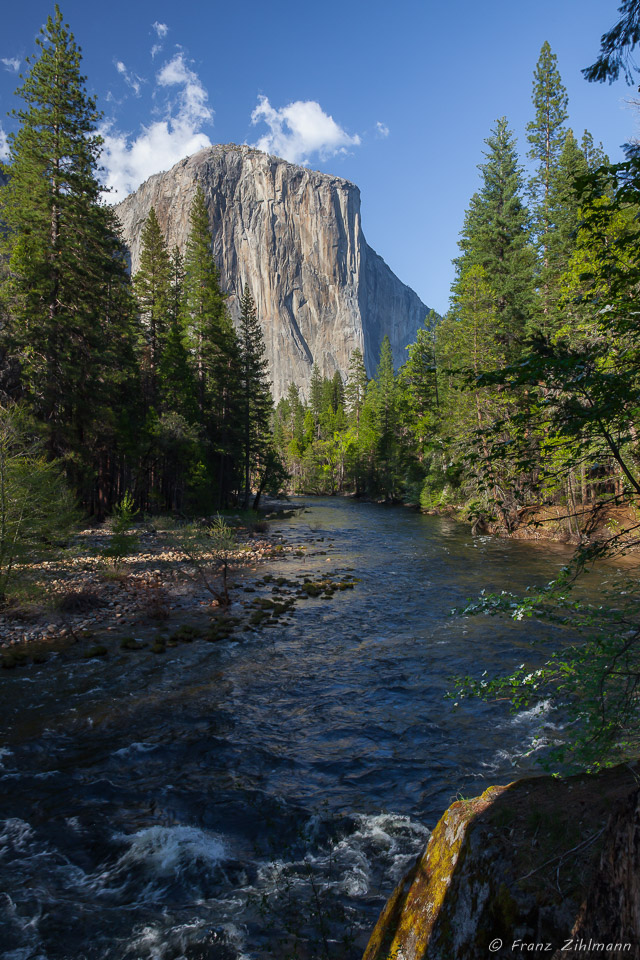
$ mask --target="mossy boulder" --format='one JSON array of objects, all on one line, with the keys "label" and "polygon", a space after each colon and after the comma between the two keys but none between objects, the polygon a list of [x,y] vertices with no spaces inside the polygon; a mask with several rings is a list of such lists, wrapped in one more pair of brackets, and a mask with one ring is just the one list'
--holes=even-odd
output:
[{"label": "mossy boulder", "polygon": [[83,655],[85,659],[90,659],[102,657],[106,656],[108,652],[107,648],[103,644],[98,644],[85,651]]},{"label": "mossy boulder", "polygon": [[239,621],[235,618],[231,618],[221,617],[211,623],[210,627],[205,634],[205,639],[211,642],[216,642],[222,640],[229,639],[234,633],[235,627]]},{"label": "mossy boulder", "polygon": [[[562,779],[545,776],[521,780],[504,787],[490,787],[480,797],[454,802],[435,827],[425,851],[392,894],[370,938],[363,960],[483,960],[489,957],[512,957],[522,949],[514,944],[550,944],[545,954],[550,955],[583,928],[586,903],[602,885],[603,864],[611,861],[611,824],[622,808],[638,809],[638,768],[624,765],[593,775],[584,775]],[[627,886],[637,888],[640,848],[639,831],[633,820],[628,833],[626,873],[637,878]],[[626,935],[611,909],[597,920],[601,930],[597,941],[618,942]],[[611,883],[601,898],[609,902],[631,898],[625,915],[640,917],[640,896],[624,891],[624,884],[612,894]]]},{"label": "mossy boulder", "polygon": [[169,640],[174,643],[178,642],[187,643],[191,642],[202,637],[202,630],[190,624],[186,624],[177,628],[170,636]]},{"label": "mossy boulder", "polygon": [[122,650],[133,651],[141,650],[147,646],[144,642],[131,636],[124,636],[120,642],[120,647]]}]

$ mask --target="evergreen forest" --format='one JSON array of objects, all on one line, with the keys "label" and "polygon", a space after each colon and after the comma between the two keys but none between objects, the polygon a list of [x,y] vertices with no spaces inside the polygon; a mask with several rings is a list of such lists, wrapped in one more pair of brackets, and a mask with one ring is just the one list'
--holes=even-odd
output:
[{"label": "evergreen forest", "polygon": [[0,299],[0,400],[4,425],[0,453],[0,497],[9,504],[9,467],[25,461],[20,451],[28,451],[29,477],[41,467],[60,497],[65,488],[86,514],[102,519],[128,495],[141,511],[204,514],[238,503],[249,506],[252,489],[280,483],[282,471],[271,441],[271,397],[261,329],[249,287],[243,292],[239,325],[235,329],[226,308],[225,289],[233,278],[221,279],[211,253],[210,225],[202,189],[195,194],[186,251],[168,250],[153,208],[142,231],[140,267],[132,278],[115,214],[104,198],[99,165],[101,141],[95,130],[100,115],[85,86],[79,50],[57,6],[37,41],[39,48],[17,93],[22,105],[13,115],[18,122],[17,132],[9,137],[10,153],[0,192],[0,215],[3,224]]}]

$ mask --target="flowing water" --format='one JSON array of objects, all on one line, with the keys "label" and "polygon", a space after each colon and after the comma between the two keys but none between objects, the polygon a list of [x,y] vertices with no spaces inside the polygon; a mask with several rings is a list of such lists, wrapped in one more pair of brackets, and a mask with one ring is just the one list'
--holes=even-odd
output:
[{"label": "flowing water", "polygon": [[421,517],[404,509],[319,499],[280,526],[289,538],[314,547],[308,559],[289,558],[268,568],[277,576],[352,574],[360,580],[354,589],[298,603],[288,623],[215,644],[199,642],[170,649],[164,656],[119,651],[108,658],[83,661],[55,657],[44,665],[5,671],[0,681],[0,817],[0,956],[14,960],[148,960],[262,960],[267,957],[358,958],[387,895],[426,842],[429,829],[456,795],[472,795],[534,769],[535,755],[554,734],[556,718],[550,705],[512,717],[504,705],[445,699],[452,675],[511,669],[527,658],[531,636],[547,629],[528,621],[451,617],[450,610],[484,589],[513,589],[550,580],[570,554],[564,547],[471,537],[469,529],[444,518]]}]

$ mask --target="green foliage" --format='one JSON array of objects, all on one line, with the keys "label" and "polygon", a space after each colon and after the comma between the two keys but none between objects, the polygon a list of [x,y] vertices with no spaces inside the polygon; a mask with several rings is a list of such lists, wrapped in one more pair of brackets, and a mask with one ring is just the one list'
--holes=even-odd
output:
[{"label": "green foliage", "polygon": [[194,365],[199,416],[204,442],[201,461],[206,464],[210,485],[215,489],[218,508],[224,506],[230,498],[231,490],[239,485],[237,465],[241,449],[241,423],[238,413],[240,402],[240,346],[225,304],[226,295],[221,290],[219,273],[212,255],[212,243],[208,212],[202,187],[198,187],[192,204],[189,235],[185,260],[184,305],[187,339]]},{"label": "green foliage", "polygon": [[[548,654],[549,642],[541,629],[540,652],[532,665],[522,664],[508,675],[490,678],[485,675],[479,680],[468,677],[459,679],[459,694],[479,696],[487,700],[508,699],[514,710],[528,708],[551,697],[565,719],[569,735],[551,750],[546,765],[583,766],[593,770],[635,757],[640,749],[640,708],[637,694],[640,681],[640,622],[638,618],[638,586],[635,579],[622,576],[614,578],[601,602],[594,603],[576,596],[575,578],[583,558],[579,557],[576,565],[565,569],[560,577],[541,590],[531,590],[526,596],[516,596],[505,591],[498,594],[484,594],[463,611],[465,615],[504,615],[516,620],[531,618],[554,626],[554,651]],[[558,641],[567,630],[573,638]]]},{"label": "green foliage", "polygon": [[231,328],[225,305],[225,297],[221,290],[219,272],[212,255],[209,216],[202,187],[198,187],[191,208],[190,227],[185,260],[185,312],[189,342],[195,361],[200,415],[204,418],[208,400],[223,386],[226,356],[230,348]]},{"label": "green foliage", "polygon": [[290,475],[284,462],[274,444],[270,444],[263,455],[257,477],[257,486],[256,493],[253,503],[253,512],[258,510],[261,497],[264,491],[274,497],[281,495],[290,479]]},{"label": "green foliage", "polygon": [[487,140],[486,162],[479,167],[482,177],[481,189],[471,200],[460,242],[461,256],[456,260],[457,274],[452,290],[454,311],[459,301],[459,286],[466,270],[474,264],[484,269],[495,299],[495,340],[503,346],[505,358],[516,355],[520,342],[536,311],[534,288],[535,259],[530,240],[529,213],[522,199],[523,180],[513,136],[504,117],[499,119]]},{"label": "green foliage", "polygon": [[20,128],[9,136],[9,177],[0,197],[7,232],[1,236],[2,252],[9,262],[6,296],[8,311],[7,349],[19,361],[22,396],[45,430],[49,456],[64,458],[66,472],[86,500],[109,495],[92,482],[106,445],[114,443],[117,427],[113,413],[128,388],[133,348],[131,307],[125,255],[112,209],[101,202],[97,173],[101,141],[95,130],[100,117],[80,72],[80,52],[57,7],[37,38],[38,56],[28,59],[29,71],[17,93],[25,105],[13,114]]},{"label": "green foliage", "polygon": [[[587,133],[581,150],[569,130],[560,148],[561,111],[557,115],[555,153],[549,149],[544,207],[538,207],[539,279],[543,323],[530,327],[516,354],[490,366],[475,377],[475,387],[517,400],[483,430],[475,468],[486,474],[490,470],[507,477],[529,477],[527,488],[520,488],[521,502],[536,503],[542,498],[564,507],[565,521],[575,539],[589,536],[589,525],[578,526],[581,514],[591,523],[608,506],[624,505],[630,519],[615,524],[607,541],[581,545],[570,568],[544,590],[532,590],[522,598],[504,592],[479,598],[464,613],[534,617],[555,627],[552,637],[543,637],[531,660],[506,676],[464,679],[463,690],[488,698],[509,699],[516,709],[550,697],[568,721],[566,742],[552,752],[550,763],[586,764],[592,769],[636,756],[640,746],[638,702],[640,675],[640,630],[637,585],[633,578],[620,578],[596,604],[579,593],[580,577],[591,562],[637,543],[637,524],[633,519],[640,503],[640,461],[637,426],[640,407],[640,342],[637,321],[637,294],[640,278],[637,262],[640,162],[637,157],[612,167]],[[508,507],[505,490],[494,490],[494,505]]]},{"label": "green foliage", "polygon": [[142,351],[141,366],[145,383],[145,391],[147,404],[157,411],[160,405],[159,388],[159,370],[167,337],[168,315],[171,296],[171,263],[154,208],[152,206],[141,234],[141,248],[139,268],[134,278],[134,289],[144,336]]},{"label": "green foliage", "polygon": [[[431,441],[430,429],[436,422],[437,391],[433,328],[437,318],[433,313],[427,320],[405,368],[395,373],[389,337],[383,339],[376,376],[369,381],[361,352],[356,349],[350,360],[348,378],[344,384],[339,373],[330,378],[321,376],[316,366],[312,375],[310,404],[305,406],[296,388],[291,388],[275,409],[273,433],[275,445],[293,490],[333,494],[352,489],[356,494],[418,503],[424,472],[422,465],[425,450]],[[414,413],[418,415],[418,423],[413,422]]]},{"label": "green foliage", "polygon": [[211,522],[208,527],[208,539],[211,546],[216,553],[227,553],[235,549],[237,545],[237,541],[236,536],[233,530],[221,516],[217,515]]},{"label": "green foliage", "polygon": [[[228,576],[229,568],[239,547],[234,529],[218,514],[212,521],[187,524],[176,530],[172,537],[175,547],[185,553],[192,565],[191,578],[201,584],[222,607],[228,607],[231,602],[229,591]],[[222,582],[220,587],[215,578],[219,576]]]},{"label": "green foliage", "polygon": [[640,40],[640,5],[637,0],[622,0],[618,10],[621,19],[601,37],[601,46],[600,55],[595,63],[582,71],[588,81],[602,82],[606,80],[610,83],[617,80],[621,70],[627,83],[631,85],[635,83],[635,74],[637,70],[631,59],[631,52]]},{"label": "green foliage", "polygon": [[270,427],[273,405],[268,378],[268,365],[262,330],[258,319],[254,301],[248,286],[246,286],[240,303],[239,339],[240,387],[244,476],[244,508],[248,509],[251,490],[251,464],[264,458],[270,442]]},{"label": "green foliage", "polygon": [[135,509],[133,496],[130,492],[126,492],[118,504],[114,506],[112,518],[112,534],[108,546],[103,552],[103,556],[113,561],[115,568],[119,568],[125,558],[133,552],[138,543],[138,535],[130,532],[139,511]]},{"label": "green foliage", "polygon": [[18,564],[29,564],[45,558],[63,545],[77,517],[72,496],[64,482],[59,464],[46,459],[42,442],[22,411],[15,408],[0,408],[0,603],[4,603],[9,584]]},{"label": "green foliage", "polygon": [[535,163],[535,172],[530,181],[530,188],[536,219],[536,230],[544,261],[548,258],[547,246],[550,234],[556,226],[550,213],[550,197],[555,173],[566,136],[565,123],[567,119],[568,98],[557,67],[557,58],[552,52],[549,43],[544,41],[534,75],[532,100],[535,112],[534,119],[527,124],[527,136],[530,146],[528,157]]}]

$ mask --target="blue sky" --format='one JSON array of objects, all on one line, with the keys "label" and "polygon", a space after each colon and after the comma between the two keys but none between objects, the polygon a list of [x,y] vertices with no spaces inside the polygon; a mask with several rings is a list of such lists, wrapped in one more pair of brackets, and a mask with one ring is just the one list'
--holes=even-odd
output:
[{"label": "blue sky", "polygon": [[[597,57],[600,35],[616,21],[619,0],[448,0],[395,0],[326,0],[322,5],[290,0],[196,3],[191,0],[112,0],[107,4],[64,0],[61,9],[83,51],[88,86],[104,112],[108,174],[119,195],[207,143],[251,142],[291,160],[353,181],[361,188],[363,229],[369,243],[430,307],[445,311],[464,211],[476,187],[485,139],[497,117],[506,116],[519,141],[522,160],[526,162],[525,126],[531,115],[532,74],[544,40],[552,44],[569,97],[570,124],[579,137],[587,127],[615,160],[621,158],[620,145],[637,133],[636,112],[627,103],[634,93],[621,82],[610,86],[585,83],[580,71]],[[30,0],[5,10],[0,45],[0,153],[14,121],[5,114],[18,103],[13,95],[41,25],[53,10],[52,3]]]}]

